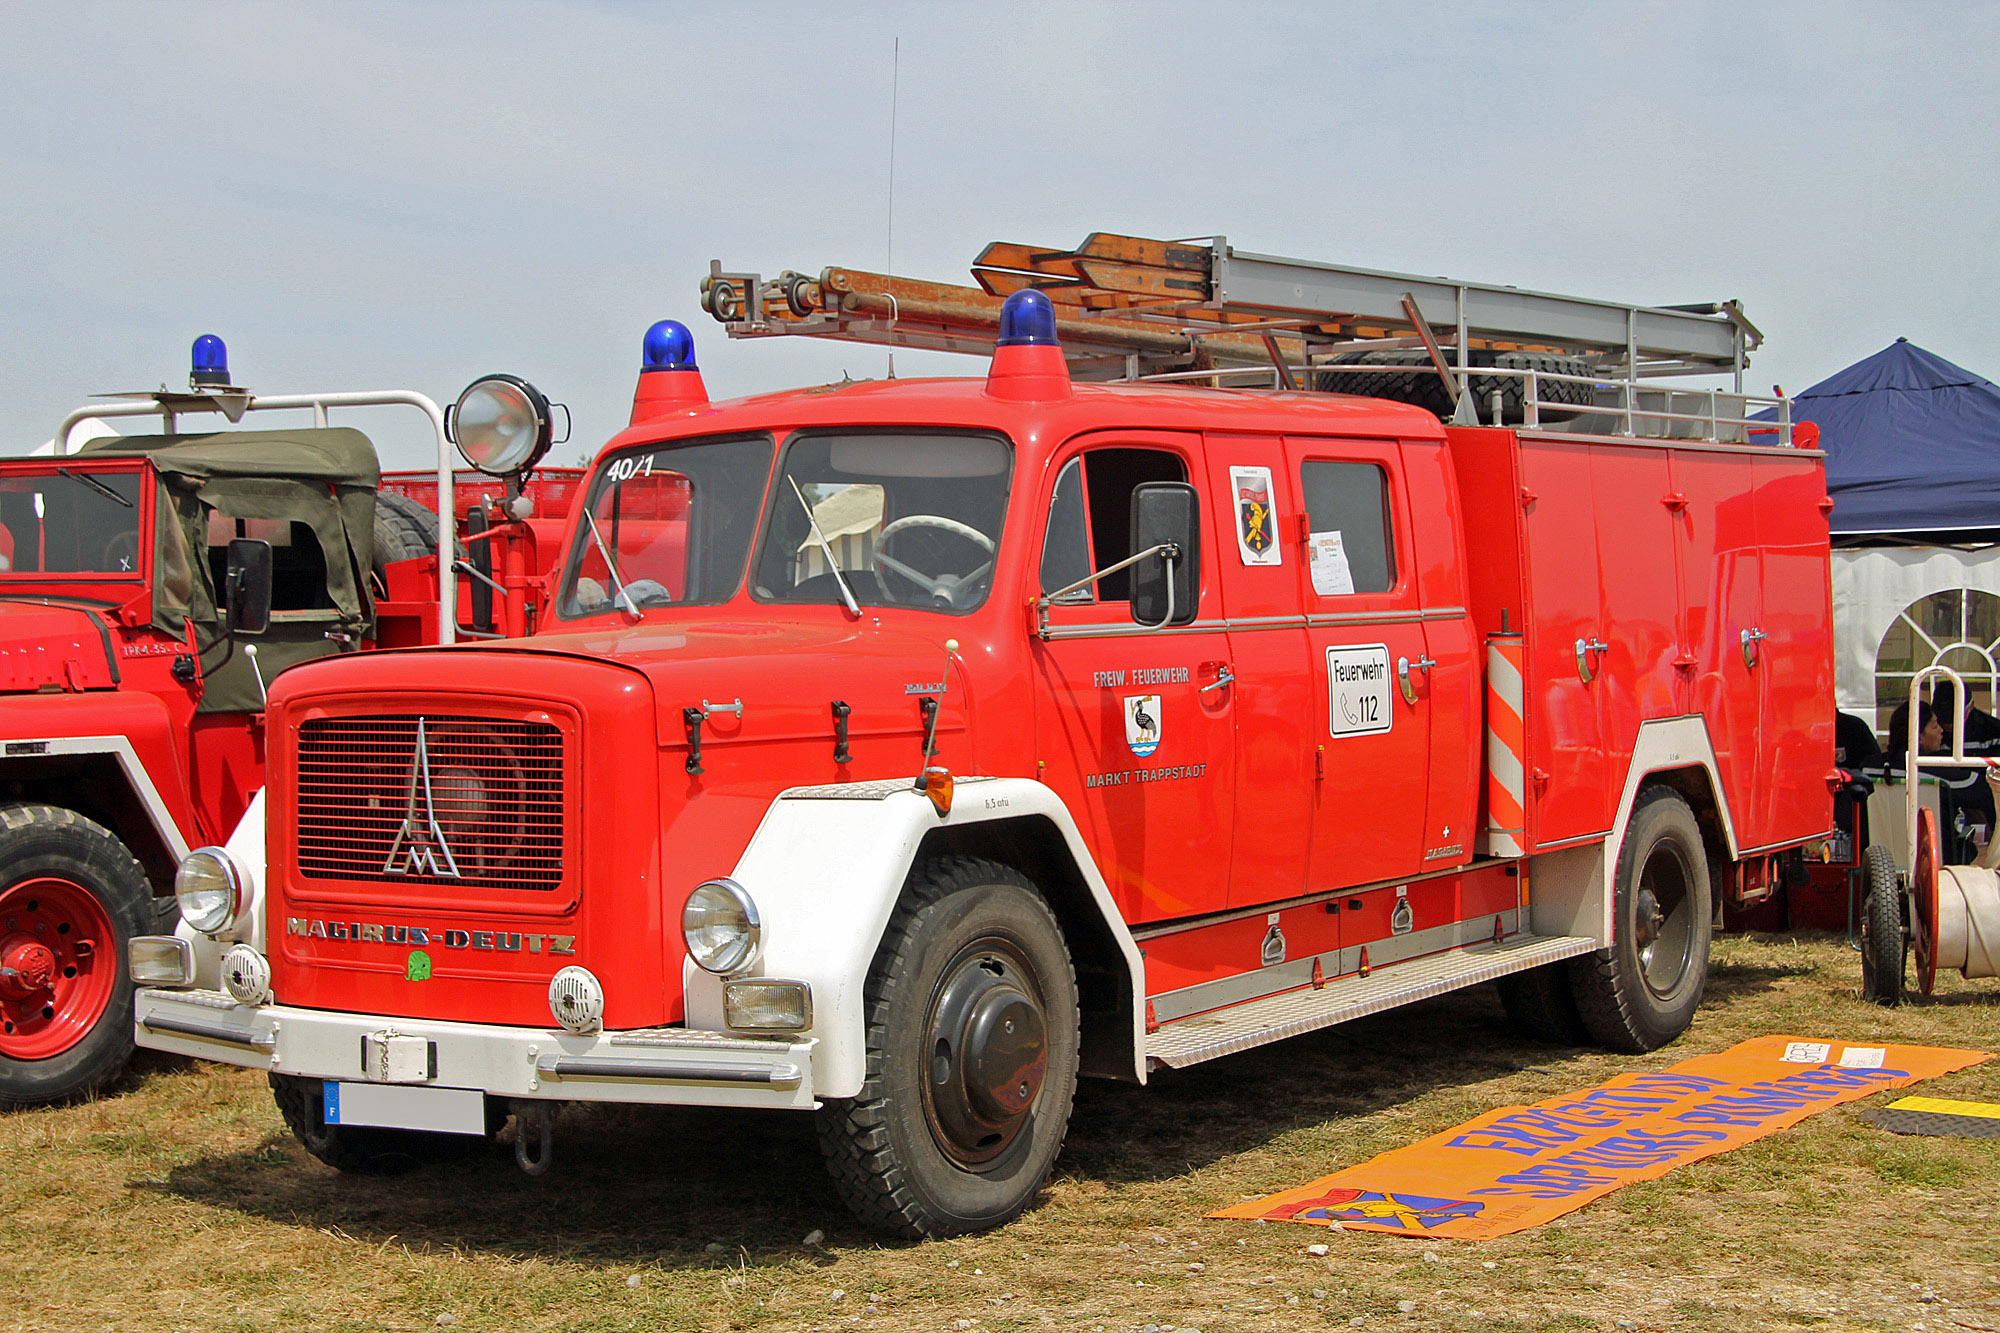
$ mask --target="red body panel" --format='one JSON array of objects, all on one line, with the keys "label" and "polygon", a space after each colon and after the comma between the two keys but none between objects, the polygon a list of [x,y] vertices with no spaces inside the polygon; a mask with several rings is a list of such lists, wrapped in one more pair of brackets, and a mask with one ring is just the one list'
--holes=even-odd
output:
[{"label": "red body panel", "polygon": [[[919,607],[776,604],[741,581],[721,605],[665,604],[554,621],[530,640],[317,664],[287,674],[271,701],[283,752],[302,721],[336,712],[561,714],[573,740],[563,897],[580,961],[608,979],[614,1028],[678,1018],[679,904],[694,885],[733,868],[771,800],[787,786],[909,777],[923,764],[921,698],[942,698],[937,761],[957,773],[1037,777],[1065,800],[1123,918],[1147,934],[1148,992],[1158,994],[1256,970],[1268,928],[1281,925],[1292,958],[1450,926],[1455,933],[1521,930],[1518,866],[1474,862],[1481,811],[1485,634],[1526,634],[1530,846],[1607,835],[1642,723],[1704,712],[1740,834],[1795,843],[1818,833],[1831,734],[1806,707],[1830,663],[1825,605],[1825,522],[1808,501],[1821,476],[1814,454],[1452,428],[1413,408],[1326,396],[1094,386],[990,394],[982,381],[895,381],[663,409],[611,440],[606,452],[699,436],[768,433],[779,452],[799,427],[997,432],[1013,443],[1012,480],[987,598],[963,615]],[[273,761],[272,897],[275,993],[287,1004],[492,1022],[546,1023],[542,987],[563,957],[455,946],[421,985],[402,979],[406,947],[291,932],[292,917],[526,936],[539,918],[501,901],[426,905],[417,886],[302,879],[287,819],[289,760]],[[1037,614],[1042,549],[1065,468],[1109,450],[1139,450],[1201,491],[1200,582],[1194,623],[1155,633],[1114,599],[1051,604]],[[1389,552],[1381,585],[1343,589],[1330,561],[1315,567],[1305,467],[1356,466],[1383,483],[1381,515],[1335,519],[1364,581],[1369,523],[1385,527]],[[1747,677],[1737,638],[1762,623],[1768,649],[1817,666]],[[1342,680],[1363,680],[1376,702],[1342,722],[1335,699]],[[1786,542],[1778,594],[1759,513]],[[847,705],[850,756],[835,762],[834,705]],[[1782,598],[1783,614],[1759,620],[1765,597]],[[684,564],[652,560],[679,587]]]}]

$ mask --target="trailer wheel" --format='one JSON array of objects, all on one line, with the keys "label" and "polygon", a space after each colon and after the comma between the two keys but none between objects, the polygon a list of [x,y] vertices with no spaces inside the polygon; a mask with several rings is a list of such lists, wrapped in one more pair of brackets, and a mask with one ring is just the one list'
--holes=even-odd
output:
[{"label": "trailer wheel", "polygon": [[1903,921],[1903,894],[1892,856],[1887,849],[1873,844],[1865,849],[1863,867],[1865,893],[1862,920],[1863,998],[1885,1006],[1897,1006],[1902,1003],[1907,939]]},{"label": "trailer wheel", "polygon": [[1053,1165],[1067,1129],[1078,1063],[1078,1011],[1073,968],[1056,919],[1030,884],[1013,870],[991,861],[947,856],[918,864],[884,935],[866,985],[867,1070],[859,1097],[829,1100],[817,1115],[821,1147],[839,1194],[862,1221],[884,1232],[910,1238],[940,1237],[996,1227],[1021,1213],[1036,1195]]},{"label": "trailer wheel", "polygon": [[[1424,408],[1447,420],[1455,411],[1451,396],[1428,353],[1420,349],[1344,353],[1334,357],[1315,379],[1316,390],[1387,399]],[[1524,352],[1501,352],[1474,348],[1467,354],[1470,367],[1579,376],[1589,375],[1587,363],[1574,358]],[[1526,377],[1519,374],[1472,375],[1468,383],[1482,422],[1488,420],[1492,394],[1501,394],[1503,424],[1521,424],[1525,419]],[[1571,419],[1594,402],[1593,385],[1568,379],[1539,381],[1540,419],[1549,423]],[[1397,368],[1376,370],[1339,370],[1342,365]],[[1447,363],[1456,366],[1455,352],[1446,352]]]},{"label": "trailer wheel", "polygon": [[1669,787],[1657,786],[1641,791],[1617,858],[1612,945],[1580,960],[1573,974],[1579,1013],[1590,1036],[1607,1047],[1635,1053],[1652,1050],[1674,1039],[1687,1028],[1704,990],[1711,929],[1712,898],[1705,850],[1694,816],[1683,799]]},{"label": "trailer wheel", "polygon": [[1507,1016],[1518,1034],[1541,1044],[1573,1046],[1583,1044],[1590,1038],[1578,1009],[1571,978],[1572,965],[1566,960],[1503,976],[1495,984]]},{"label": "trailer wheel", "polygon": [[[395,1176],[421,1166],[462,1160],[489,1142],[480,1136],[326,1124],[324,1117],[324,1080],[273,1073],[267,1075],[275,1103],[289,1129],[310,1154],[343,1173],[376,1176]],[[493,1118],[489,1111],[489,1139]]]},{"label": "trailer wheel", "polygon": [[34,1105],[78,1097],[103,1085],[124,1067],[134,1048],[132,1013],[133,986],[124,963],[130,938],[151,932],[157,915],[149,884],[136,860],[111,831],[73,811],[44,805],[0,806],[0,968],[0,1078],[0,1105]]}]

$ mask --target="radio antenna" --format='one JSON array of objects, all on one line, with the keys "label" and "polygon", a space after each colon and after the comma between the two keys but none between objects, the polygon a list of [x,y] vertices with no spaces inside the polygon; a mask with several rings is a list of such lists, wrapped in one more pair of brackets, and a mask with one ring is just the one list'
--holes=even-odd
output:
[{"label": "radio antenna", "polygon": [[[893,217],[900,58],[900,37],[897,36],[892,47],[892,92],[889,146],[886,234],[885,273],[895,273],[893,258]],[[893,347],[888,353],[888,379],[895,379]]]}]

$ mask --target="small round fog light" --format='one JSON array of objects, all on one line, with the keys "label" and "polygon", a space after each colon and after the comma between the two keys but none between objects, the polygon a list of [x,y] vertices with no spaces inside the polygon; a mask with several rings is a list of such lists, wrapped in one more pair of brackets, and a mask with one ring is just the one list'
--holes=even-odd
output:
[{"label": "small round fog light", "polygon": [[579,1035],[591,1035],[601,1030],[605,999],[602,984],[588,969],[575,965],[563,967],[552,979],[549,988],[549,1004],[552,1015],[560,1026]]},{"label": "small round fog light", "polygon": [[248,945],[239,943],[226,952],[221,964],[221,973],[225,989],[241,1004],[253,1006],[262,1004],[270,998],[271,969],[268,961],[260,952]]},{"label": "small round fog light", "polygon": [[705,882],[690,894],[683,911],[683,931],[688,953],[700,968],[724,976],[748,966],[755,954],[761,937],[761,922],[754,902],[743,887],[727,877]]},{"label": "small round fog light", "polygon": [[211,934],[228,926],[234,920],[240,901],[240,876],[228,853],[220,847],[208,846],[195,849],[184,857],[176,871],[175,890],[182,918],[192,929]]}]

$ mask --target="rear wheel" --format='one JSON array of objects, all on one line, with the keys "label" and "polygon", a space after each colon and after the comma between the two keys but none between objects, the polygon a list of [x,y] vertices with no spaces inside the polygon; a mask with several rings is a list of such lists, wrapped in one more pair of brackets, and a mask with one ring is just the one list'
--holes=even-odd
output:
[{"label": "rear wheel", "polygon": [[1581,958],[1573,974],[1578,1011],[1591,1037],[1610,1048],[1637,1053],[1652,1050],[1674,1039],[1687,1028],[1704,990],[1711,929],[1711,890],[1705,851],[1695,818],[1684,800],[1671,788],[1657,786],[1641,791],[1619,852],[1615,879],[1614,934],[1611,947]]},{"label": "rear wheel", "polygon": [[1030,884],[1010,868],[989,861],[949,856],[919,864],[886,931],[867,983],[867,1069],[860,1096],[828,1101],[819,1113],[820,1144],[839,1193],[860,1219],[883,1232],[913,1238],[949,1236],[998,1226],[1021,1213],[1039,1191],[1063,1142],[1073,1097],[1078,1057],[1078,1016],[1073,969],[1057,921]]},{"label": "rear wheel", "polygon": [[275,1103],[291,1132],[313,1156],[344,1173],[381,1176],[397,1175],[426,1164],[462,1160],[487,1142],[478,1136],[359,1126],[330,1125],[325,1122],[324,1080],[272,1073],[268,1077]]},{"label": "rear wheel", "polygon": [[1507,1016],[1517,1032],[1528,1039],[1548,1045],[1581,1045],[1590,1039],[1577,1006],[1571,980],[1572,964],[1564,960],[1500,978],[1495,984]]},{"label": "rear wheel", "polygon": [[1863,998],[1887,1006],[1896,1006],[1902,1003],[1907,939],[1903,919],[1903,893],[1892,857],[1886,848],[1870,845],[1864,853],[1863,868],[1865,896],[1862,917],[1863,953]]},{"label": "rear wheel", "polygon": [[73,811],[44,805],[13,805],[0,808],[0,970],[0,1105],[32,1105],[78,1097],[104,1084],[122,1069],[133,1052],[132,985],[124,964],[129,939],[152,931],[158,916],[147,880],[133,856],[109,830]]}]

